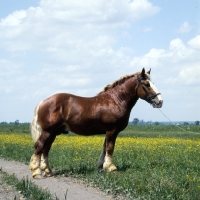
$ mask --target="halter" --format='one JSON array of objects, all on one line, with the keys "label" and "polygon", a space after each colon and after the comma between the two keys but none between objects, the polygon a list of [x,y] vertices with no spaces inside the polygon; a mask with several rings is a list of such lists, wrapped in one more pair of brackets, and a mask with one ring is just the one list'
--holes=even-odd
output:
[{"label": "halter", "polygon": [[[145,87],[142,87],[145,92],[147,96],[147,101],[150,103],[152,103],[154,98],[162,93],[157,93],[153,95],[151,95],[146,91]],[[143,79],[139,76],[137,76],[137,79],[140,85],[141,81],[141,80],[145,80]],[[139,85],[138,86],[139,88]]]}]

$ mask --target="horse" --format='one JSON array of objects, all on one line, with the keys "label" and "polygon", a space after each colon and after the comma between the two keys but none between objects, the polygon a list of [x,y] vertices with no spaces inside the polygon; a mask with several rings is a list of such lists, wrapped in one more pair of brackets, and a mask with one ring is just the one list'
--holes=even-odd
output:
[{"label": "horse", "polygon": [[34,153],[31,157],[30,164],[30,168],[32,171],[32,177],[38,179],[45,177],[49,177],[54,175],[49,165],[48,158],[48,154],[52,144],[58,134],[72,132],[79,135],[88,136],[99,134],[105,134],[105,138],[101,154],[97,166],[98,168],[107,172],[117,171],[117,168],[112,160],[116,138],[121,131],[125,129],[128,123],[131,110],[134,106],[139,98],[144,100],[150,104],[155,108],[161,108],[163,104],[163,101],[160,93],[152,82],[150,75],[151,69],[146,73],[144,67],[141,72],[137,72],[133,74],[127,75],[106,86],[100,93],[93,97],[82,97],[67,93],[57,93],[42,101],[36,106],[33,119],[31,125],[31,131],[32,137],[35,143],[34,146]]}]

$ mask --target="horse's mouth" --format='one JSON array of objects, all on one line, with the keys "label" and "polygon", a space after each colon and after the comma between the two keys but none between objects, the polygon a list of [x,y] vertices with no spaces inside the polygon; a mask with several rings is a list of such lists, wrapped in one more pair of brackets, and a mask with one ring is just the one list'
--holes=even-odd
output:
[{"label": "horse's mouth", "polygon": [[150,103],[153,107],[154,108],[161,108],[163,104],[163,100],[152,99]]}]

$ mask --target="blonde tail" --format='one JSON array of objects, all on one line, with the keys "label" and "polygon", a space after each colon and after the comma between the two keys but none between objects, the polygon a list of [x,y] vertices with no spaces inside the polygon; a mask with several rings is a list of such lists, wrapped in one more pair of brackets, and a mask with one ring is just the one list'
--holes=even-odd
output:
[{"label": "blonde tail", "polygon": [[36,106],[33,119],[31,125],[30,124],[32,139],[33,137],[34,142],[36,142],[41,134],[41,127],[38,122],[38,110],[43,101],[42,101]]}]

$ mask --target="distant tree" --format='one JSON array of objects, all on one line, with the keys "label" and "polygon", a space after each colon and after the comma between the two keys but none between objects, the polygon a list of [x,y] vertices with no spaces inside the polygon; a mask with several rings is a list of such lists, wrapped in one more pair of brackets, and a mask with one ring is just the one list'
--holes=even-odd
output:
[{"label": "distant tree", "polygon": [[138,118],[134,118],[132,122],[132,123],[136,125],[137,123],[138,125],[139,119]]},{"label": "distant tree", "polygon": [[188,122],[184,122],[183,125],[189,125],[189,123]]},{"label": "distant tree", "polygon": [[17,120],[14,122],[16,126],[17,125],[19,124],[19,120]]},{"label": "distant tree", "polygon": [[200,121],[195,121],[195,124],[198,126],[200,123]]},{"label": "distant tree", "polygon": [[1,122],[0,124],[7,124],[6,120],[5,122]]},{"label": "distant tree", "polygon": [[160,124],[159,122],[156,122],[154,123],[156,126]]},{"label": "distant tree", "polygon": [[139,123],[144,124],[145,123],[144,120],[140,120],[142,121]]}]

